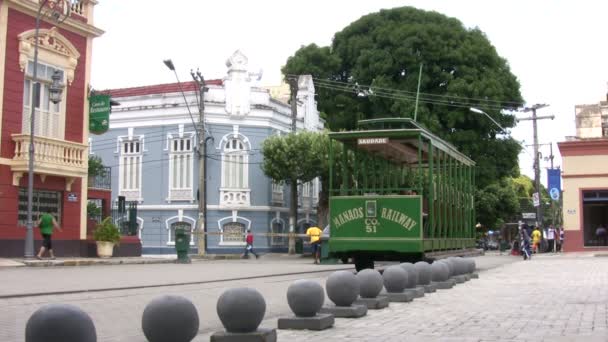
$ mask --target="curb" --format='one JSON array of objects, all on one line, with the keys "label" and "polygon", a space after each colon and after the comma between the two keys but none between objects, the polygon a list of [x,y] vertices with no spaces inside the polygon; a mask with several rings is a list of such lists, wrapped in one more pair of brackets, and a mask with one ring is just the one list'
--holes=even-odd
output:
[{"label": "curb", "polygon": [[22,266],[33,267],[43,267],[66,266],[83,266],[106,265],[117,265],[140,264],[160,264],[175,263],[175,259],[164,259],[160,260],[156,259],[152,260],[125,260],[121,259],[115,260],[101,260],[95,259],[93,260],[52,260],[34,261],[26,260],[22,261],[24,265]]}]

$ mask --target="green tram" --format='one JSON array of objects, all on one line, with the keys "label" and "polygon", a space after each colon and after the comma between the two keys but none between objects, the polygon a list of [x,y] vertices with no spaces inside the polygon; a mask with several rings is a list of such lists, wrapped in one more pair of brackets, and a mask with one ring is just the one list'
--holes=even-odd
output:
[{"label": "green tram", "polygon": [[329,255],[342,260],[353,258],[357,269],[374,268],[374,261],[417,261],[442,255],[462,255],[475,247],[474,232],[475,219],[474,202],[474,181],[475,163],[450,144],[436,136],[413,120],[405,118],[363,120],[358,122],[359,130],[330,133],[329,159],[330,171],[329,191],[330,221]]}]

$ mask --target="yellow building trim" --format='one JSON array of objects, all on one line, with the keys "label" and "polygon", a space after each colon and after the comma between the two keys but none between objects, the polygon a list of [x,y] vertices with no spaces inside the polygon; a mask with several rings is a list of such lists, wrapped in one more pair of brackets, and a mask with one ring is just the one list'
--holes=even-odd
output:
[{"label": "yellow building trim", "polygon": [[0,4],[0,83],[0,137],[0,142],[2,137],[3,108],[3,94],[5,86],[4,85],[5,60],[6,56],[5,57],[7,35],[8,23],[8,4],[3,0]]},{"label": "yellow building trim", "polygon": [[608,155],[584,155],[580,156],[563,156],[563,167],[564,173],[570,176],[574,175],[597,174],[602,174],[607,172],[608,168]]},{"label": "yellow building trim", "polygon": [[[87,41],[85,64],[85,84],[83,96],[83,125],[82,144],[87,145],[86,151],[85,153],[87,157],[85,162],[88,171],[88,162],[89,148],[88,144],[89,132],[89,90],[91,70],[92,47],[93,43],[92,38],[88,36]],[[87,215],[86,215],[88,199],[88,177],[84,177],[82,182],[81,197],[83,200],[81,203],[81,212],[80,235],[80,239],[86,239],[87,225]]]},{"label": "yellow building trim", "polygon": [[[66,29],[80,35],[98,37],[102,35],[104,31],[94,26],[69,17],[65,22],[61,25],[62,29]],[[3,3],[5,2],[13,8],[34,18],[36,17],[38,10],[38,5],[37,1],[9,0],[4,0]],[[45,17],[41,19],[52,25],[54,25],[53,21]],[[97,2],[89,2],[89,6],[94,6]]]},{"label": "yellow building trim", "polygon": [[80,227],[80,239],[85,241],[87,232],[87,214],[88,192],[88,177],[81,177],[81,192],[80,196],[81,200],[81,206]]},{"label": "yellow building trim", "polygon": [[12,159],[6,158],[0,158],[0,165],[5,165],[12,166],[14,164]]}]

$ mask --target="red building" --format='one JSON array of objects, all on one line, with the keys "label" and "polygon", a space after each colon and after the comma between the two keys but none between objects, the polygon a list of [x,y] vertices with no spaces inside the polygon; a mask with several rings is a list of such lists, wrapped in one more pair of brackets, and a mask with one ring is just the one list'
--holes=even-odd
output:
[{"label": "red building", "polygon": [[[56,216],[64,231],[54,234],[54,249],[58,256],[87,255],[87,220],[86,215],[88,180],[87,176],[88,154],[88,93],[93,39],[104,32],[93,25],[93,11],[97,1],[93,0],[70,1],[71,13],[66,21],[56,27],[51,19],[45,18],[41,21],[39,34],[38,77],[41,83],[39,103],[35,116],[34,220],[40,211],[48,211]],[[33,90],[32,74],[34,62],[35,20],[40,2],[33,0],[0,0],[0,115],[0,257],[23,256],[27,207],[27,193],[30,127],[29,123]],[[48,100],[50,77],[56,69],[60,71],[65,85],[60,104],[54,104]],[[40,231],[34,229],[36,251],[40,245]]]}]

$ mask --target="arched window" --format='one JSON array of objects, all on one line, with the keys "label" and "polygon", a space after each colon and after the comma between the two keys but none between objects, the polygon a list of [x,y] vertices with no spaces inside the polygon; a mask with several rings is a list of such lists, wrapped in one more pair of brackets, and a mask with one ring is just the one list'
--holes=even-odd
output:
[{"label": "arched window", "polygon": [[244,143],[238,138],[228,139],[224,146],[222,157],[222,188],[239,189],[245,189],[249,188],[247,175],[248,169],[247,162],[248,164],[248,154]]},{"label": "arched window", "polygon": [[244,242],[245,234],[245,225],[241,223],[237,222],[230,222],[222,225],[222,237],[221,242],[226,243],[240,243]]},{"label": "arched window", "polygon": [[228,138],[223,139],[220,146],[222,149],[221,184],[220,193],[220,205],[230,207],[250,206],[250,192],[248,180],[248,152],[250,147],[246,139],[240,135],[235,135]]}]

